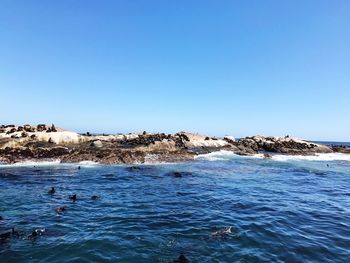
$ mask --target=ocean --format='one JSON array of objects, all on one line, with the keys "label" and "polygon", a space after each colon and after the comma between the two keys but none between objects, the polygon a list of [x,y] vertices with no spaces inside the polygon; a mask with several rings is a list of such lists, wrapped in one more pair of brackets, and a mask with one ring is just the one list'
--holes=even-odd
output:
[{"label": "ocean", "polygon": [[[174,262],[182,254],[191,262],[350,262],[350,155],[332,154],[309,157],[298,157],[277,155],[270,159],[264,159],[260,156],[242,157],[223,151],[202,156],[191,162],[172,164],[142,165],[102,165],[90,163],[74,164],[44,163],[40,164],[30,163],[19,165],[0,165],[0,234],[8,232],[13,226],[18,233],[0,241],[0,262]],[[68,197],[74,194],[78,195],[75,203]],[[65,211],[58,213],[54,210],[59,207],[64,207]],[[57,191],[53,194],[47,194],[52,186]],[[92,199],[93,194],[99,198]]]}]

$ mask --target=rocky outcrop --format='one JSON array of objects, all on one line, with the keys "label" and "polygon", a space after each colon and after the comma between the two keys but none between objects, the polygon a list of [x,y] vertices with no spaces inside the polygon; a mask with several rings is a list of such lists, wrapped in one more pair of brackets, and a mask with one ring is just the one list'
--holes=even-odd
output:
[{"label": "rocky outcrop", "polygon": [[349,147],[345,145],[332,145],[330,146],[334,152],[341,153],[350,154],[350,147]]},{"label": "rocky outcrop", "polygon": [[240,155],[249,155],[263,152],[266,159],[270,159],[273,153],[308,155],[319,153],[327,153],[335,151],[347,153],[348,149],[329,147],[289,137],[274,137],[254,136],[236,140],[230,136],[223,137],[224,139],[185,132],[179,132],[174,134],[156,133],[127,134],[105,135],[79,134],[43,124],[35,126],[28,125],[20,126],[0,126],[0,162],[11,163],[28,160],[47,160],[58,159],[64,162],[70,162],[91,161],[108,164],[120,163],[127,164],[137,163],[174,162],[192,160],[196,155],[222,150],[230,151]]},{"label": "rocky outcrop", "polygon": [[239,140],[234,144],[240,149],[248,151],[250,153],[266,152],[286,154],[293,155],[310,155],[318,153],[330,153],[334,151],[327,146],[313,143],[301,140],[296,138],[284,137],[272,137],[256,136],[251,137],[247,137]]}]

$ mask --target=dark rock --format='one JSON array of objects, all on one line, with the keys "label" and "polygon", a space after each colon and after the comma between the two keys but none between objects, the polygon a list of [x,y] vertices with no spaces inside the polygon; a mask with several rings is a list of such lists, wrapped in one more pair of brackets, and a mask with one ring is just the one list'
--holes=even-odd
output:
[{"label": "dark rock", "polygon": [[328,153],[333,151],[325,146],[313,144],[297,140],[294,140],[288,137],[284,138],[285,137],[271,137],[255,136],[253,137],[248,137],[241,139],[233,144],[238,147],[241,151],[251,152],[252,151],[256,153],[259,151],[272,152],[276,153],[289,154],[296,155],[294,154],[308,155],[318,153]]},{"label": "dark rock", "polygon": [[332,150],[335,152],[339,153],[350,154],[350,148],[346,147],[348,146],[342,145],[334,145],[333,147],[332,145]]}]

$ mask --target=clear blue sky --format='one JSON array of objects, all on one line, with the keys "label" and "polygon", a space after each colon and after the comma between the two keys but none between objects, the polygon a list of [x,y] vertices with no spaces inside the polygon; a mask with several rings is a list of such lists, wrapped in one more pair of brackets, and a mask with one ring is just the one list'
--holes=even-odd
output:
[{"label": "clear blue sky", "polygon": [[0,0],[0,123],[54,123],[58,126],[78,131],[105,132],[157,131],[172,132],[181,130],[196,131],[212,135],[222,135],[229,134],[237,137],[256,134],[271,135],[292,135],[310,139],[350,141],[350,1],[295,0],[285,1],[275,0],[229,1],[180,0],[173,1],[85,0],[35,1]]}]

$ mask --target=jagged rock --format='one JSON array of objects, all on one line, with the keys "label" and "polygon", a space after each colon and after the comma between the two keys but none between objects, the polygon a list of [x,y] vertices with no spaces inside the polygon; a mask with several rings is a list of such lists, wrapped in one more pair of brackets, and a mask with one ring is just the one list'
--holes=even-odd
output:
[{"label": "jagged rock", "polygon": [[239,140],[235,145],[243,150],[243,148],[250,149],[254,150],[256,152],[260,151],[280,153],[287,154],[293,154],[293,155],[297,154],[308,155],[318,153],[329,153],[333,151],[330,148],[324,145],[319,145],[298,139],[289,137],[272,137],[255,136],[251,137],[247,137]]},{"label": "jagged rock", "polygon": [[[33,132],[33,127],[29,125],[25,125],[22,132],[13,135],[25,137],[30,136],[31,140],[25,139],[16,140],[4,134],[0,134],[0,161],[11,163],[31,159],[59,158],[63,162],[78,162],[87,160],[106,164],[121,163],[125,164],[150,162],[174,162],[192,160],[199,154],[208,153],[221,150],[228,150],[240,155],[247,155],[259,153],[266,153],[264,157],[269,158],[270,153],[301,154],[304,155],[333,151],[329,147],[289,137],[270,137],[258,136],[248,137],[235,141],[233,137],[231,138],[227,136],[223,139],[207,137],[199,134],[181,132],[174,134],[166,134],[162,133],[152,134],[148,133],[138,134],[120,134],[104,136],[87,134],[85,135],[79,135],[75,133],[66,131],[60,131],[54,134],[48,134],[41,132],[31,134],[28,132]],[[333,148],[334,151],[347,152],[348,150],[341,147]],[[53,124],[51,127],[45,127],[52,133],[56,129]],[[3,128],[7,131],[12,129],[19,130],[15,127]],[[183,176],[183,174],[173,174],[172,176],[178,177]],[[59,145],[64,145],[64,148],[55,148]],[[43,126],[37,127],[39,130],[44,128]]]},{"label": "jagged rock", "polygon": [[235,142],[236,141],[234,137],[232,136],[225,136],[224,139],[226,141],[229,143],[231,143],[231,144]]},{"label": "jagged rock", "polygon": [[341,153],[350,154],[350,148],[346,147],[348,146],[342,145],[333,145],[331,146],[333,151],[336,152]]}]

